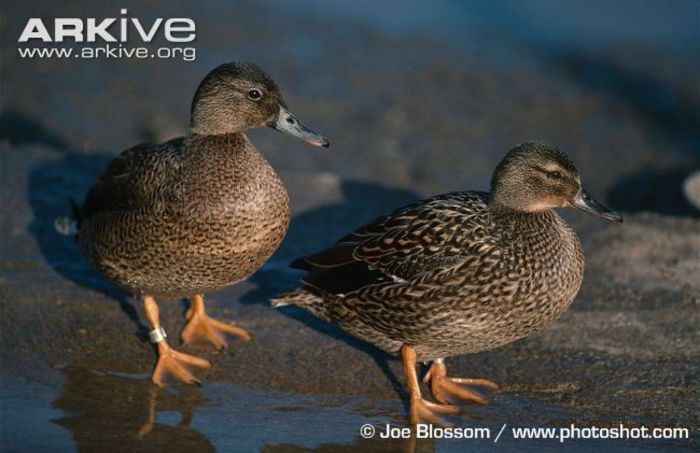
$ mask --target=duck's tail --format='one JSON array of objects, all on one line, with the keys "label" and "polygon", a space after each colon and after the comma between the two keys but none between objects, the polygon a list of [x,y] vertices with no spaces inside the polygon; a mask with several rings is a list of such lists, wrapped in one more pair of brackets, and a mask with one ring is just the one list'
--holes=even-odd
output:
[{"label": "duck's tail", "polygon": [[316,316],[326,321],[331,321],[333,316],[329,312],[332,308],[332,301],[321,295],[315,293],[304,288],[300,288],[293,291],[287,292],[275,297],[271,301],[273,307],[277,308],[289,305],[294,305],[299,306],[310,312]]},{"label": "duck's tail", "polygon": [[70,236],[76,235],[78,233],[83,216],[82,211],[73,198],[70,198],[71,214],[70,216],[61,216],[56,218],[54,222],[54,227],[59,234]]},{"label": "duck's tail", "polygon": [[323,301],[322,297],[321,297],[306,290],[306,289],[301,288],[289,292],[283,293],[271,299],[271,305],[275,308],[277,308],[289,305],[296,305],[304,307],[311,306]]}]

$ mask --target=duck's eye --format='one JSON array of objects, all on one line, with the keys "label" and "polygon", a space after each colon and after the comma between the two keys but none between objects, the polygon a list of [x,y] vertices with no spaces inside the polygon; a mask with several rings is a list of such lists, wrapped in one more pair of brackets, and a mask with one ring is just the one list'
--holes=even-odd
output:
[{"label": "duck's eye", "polygon": [[261,99],[262,95],[262,94],[259,90],[255,89],[252,89],[248,91],[248,98],[254,101],[257,101]]},{"label": "duck's eye", "polygon": [[562,177],[561,173],[558,171],[547,171],[547,176],[552,179],[561,179]]}]

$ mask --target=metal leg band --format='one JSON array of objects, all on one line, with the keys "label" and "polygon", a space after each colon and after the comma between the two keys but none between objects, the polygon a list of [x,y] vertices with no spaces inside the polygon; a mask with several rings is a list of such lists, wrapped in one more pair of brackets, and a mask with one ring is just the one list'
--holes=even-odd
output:
[{"label": "metal leg band", "polygon": [[156,344],[160,342],[165,340],[167,338],[167,334],[162,326],[153,330],[148,333],[149,340],[151,343]]}]

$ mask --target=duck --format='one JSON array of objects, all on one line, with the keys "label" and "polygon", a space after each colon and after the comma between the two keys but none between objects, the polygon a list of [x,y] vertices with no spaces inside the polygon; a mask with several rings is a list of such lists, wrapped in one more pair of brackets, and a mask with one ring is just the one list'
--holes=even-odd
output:
[{"label": "duck", "polygon": [[[584,270],[584,257],[581,244],[572,228],[555,212],[554,208],[571,207],[614,222],[622,222],[621,215],[597,202],[582,186],[578,170],[570,158],[558,147],[540,142],[526,142],[510,149],[492,174],[490,191],[461,191],[439,195],[411,204],[372,221],[342,238],[334,246],[292,262],[292,267],[305,271],[300,287],[271,299],[274,306],[297,305],[325,321],[336,323],[347,332],[402,360],[410,402],[410,424],[429,423],[444,424],[443,416],[460,413],[459,403],[468,401],[485,404],[489,401],[475,387],[497,391],[498,385],[487,379],[451,377],[447,373],[445,358],[489,350],[529,336],[549,326],[566,312],[580,289]],[[416,369],[417,361],[431,363],[423,381],[429,384],[435,403],[422,395]]]},{"label": "duck", "polygon": [[148,335],[157,353],[157,360],[150,379],[161,388],[166,377],[171,376],[186,383],[200,384],[193,372],[212,366],[208,360],[178,351],[169,345],[166,333],[160,321],[157,298],[191,299],[180,341],[185,345],[206,342],[221,350],[227,349],[227,334],[248,340],[250,334],[239,326],[212,318],[206,313],[203,294],[241,282],[262,266],[279,246],[288,228],[290,217],[289,197],[282,180],[246,135],[247,130],[268,126],[319,147],[329,147],[327,139],[302,125],[286,104],[276,83],[258,66],[247,62],[233,62],[220,65],[207,74],[196,89],[192,102],[190,127],[188,135],[158,144],[139,144],[119,154],[90,188],[81,206],[73,205],[73,216],[56,221],[58,232],[75,235],[81,251],[102,276],[140,298],[151,329]]}]

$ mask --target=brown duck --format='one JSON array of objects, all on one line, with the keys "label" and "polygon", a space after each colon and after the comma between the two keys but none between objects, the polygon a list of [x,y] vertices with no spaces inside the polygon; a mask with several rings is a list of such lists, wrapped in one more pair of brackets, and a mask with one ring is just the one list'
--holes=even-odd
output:
[{"label": "brown duck", "polygon": [[[424,421],[440,423],[439,414],[458,413],[458,408],[450,403],[462,399],[485,403],[483,396],[465,386],[471,385],[497,389],[490,380],[447,377],[444,361],[446,357],[488,350],[530,335],[550,325],[566,311],[581,286],[585,259],[577,235],[552,209],[559,207],[574,207],[612,221],[622,221],[621,216],[596,202],[582,189],[578,171],[570,159],[556,147],[538,143],[524,143],[510,150],[493,173],[490,193],[469,191],[440,195],[405,207],[377,219],[340,240],[335,246],[292,264],[308,271],[300,289],[279,296],[272,302],[276,305],[297,304],[325,320],[336,322],[346,331],[390,353],[402,355],[410,397],[410,422],[414,424]],[[415,367],[417,360],[433,362],[424,380],[430,381],[435,403],[422,398]]]},{"label": "brown duck", "polygon": [[82,251],[103,276],[142,298],[146,315],[151,326],[150,340],[157,345],[158,360],[152,375],[153,383],[162,387],[164,374],[169,373],[188,383],[200,382],[191,374],[191,367],[207,368],[211,364],[206,360],[176,351],[169,346],[160,322],[155,298],[192,298],[192,304],[186,314],[187,324],[180,336],[184,344],[205,339],[221,350],[227,346],[226,333],[249,339],[248,333],[241,328],[210,318],[205,312],[202,294],[239,282],[259,268],[278,247],[287,230],[290,216],[287,192],[280,178],[243,132],[249,129],[270,126],[318,146],[329,147],[328,140],[302,126],[287,108],[275,83],[257,66],[247,63],[230,63],[219,66],[206,76],[197,89],[192,104],[190,134],[161,144],[142,144],[122,152],[90,189],[82,207],[75,209],[74,222],[57,222],[61,232],[75,232]]}]

